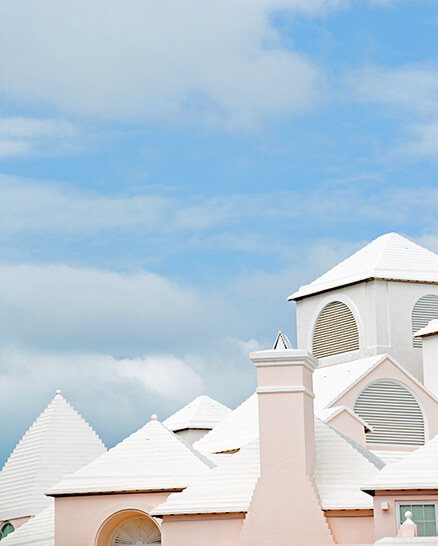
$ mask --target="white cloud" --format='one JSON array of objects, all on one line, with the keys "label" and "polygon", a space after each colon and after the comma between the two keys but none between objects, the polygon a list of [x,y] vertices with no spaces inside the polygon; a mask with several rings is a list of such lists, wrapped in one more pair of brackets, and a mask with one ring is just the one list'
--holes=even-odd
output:
[{"label": "white cloud", "polygon": [[347,78],[349,86],[353,89],[360,100],[379,103],[385,106],[386,113],[401,119],[404,126],[402,141],[396,151],[398,157],[408,155],[422,157],[436,158],[438,146],[438,65],[435,63],[423,64],[408,65],[390,69],[368,66],[361,70],[350,73]]},{"label": "white cloud", "polygon": [[[267,118],[293,114],[315,105],[318,71],[308,59],[282,45],[280,36],[270,23],[267,6],[235,0],[205,2],[201,0],[146,2],[142,0],[93,0],[66,0],[61,5],[55,0],[42,0],[36,4],[31,0],[0,4],[0,33],[2,44],[2,55],[0,59],[0,92],[18,103],[37,106],[44,104],[69,113],[100,118],[139,121],[166,120],[170,122],[193,121],[230,127],[248,127]],[[289,7],[303,9],[305,2],[285,2]],[[310,2],[316,8],[338,2]]]}]

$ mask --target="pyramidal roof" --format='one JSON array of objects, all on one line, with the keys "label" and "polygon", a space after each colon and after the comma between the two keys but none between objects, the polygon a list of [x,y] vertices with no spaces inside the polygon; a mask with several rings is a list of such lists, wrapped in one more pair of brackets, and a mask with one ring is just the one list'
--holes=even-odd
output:
[{"label": "pyramidal roof", "polygon": [[369,279],[382,279],[406,281],[438,283],[438,255],[418,245],[396,233],[389,233],[379,237],[349,257],[309,284],[303,286],[296,292],[290,296],[288,300],[296,300],[314,294]]},{"label": "pyramidal roof", "polygon": [[151,421],[88,465],[71,475],[65,477],[47,492],[50,496],[95,493],[131,492],[146,491],[159,491],[185,488],[191,481],[209,471],[213,464],[157,420],[153,415]]},{"label": "pyramidal roof", "polygon": [[2,540],[2,546],[55,546],[55,525],[54,504],[52,499],[51,504],[36,516],[32,518],[12,533]]},{"label": "pyramidal roof", "polygon": [[196,398],[191,402],[165,420],[163,424],[173,432],[186,429],[212,429],[230,413],[231,409],[217,401],[205,395]]},{"label": "pyramidal roof", "polygon": [[74,472],[106,451],[105,446],[91,427],[63,397],[58,390],[56,396],[23,436],[6,462],[0,474],[0,521],[37,514],[49,504],[50,500],[43,493],[68,473]]},{"label": "pyramidal roof", "polygon": [[[374,477],[383,464],[380,460],[354,441],[348,439],[331,427],[315,418],[315,446],[316,454],[314,478],[323,509],[369,509],[373,507],[372,498],[359,489],[363,481]],[[225,458],[224,462],[210,472],[206,477],[193,483],[181,493],[170,495],[167,500],[152,511],[152,515],[160,516],[165,515],[235,512],[246,512],[250,504],[253,492],[260,473],[259,456],[259,441],[255,439],[245,446],[237,453]]]},{"label": "pyramidal roof", "polygon": [[438,435],[422,446],[412,452],[400,461],[389,464],[379,472],[379,473],[374,479],[362,484],[363,491],[386,490],[415,489],[438,489]]}]

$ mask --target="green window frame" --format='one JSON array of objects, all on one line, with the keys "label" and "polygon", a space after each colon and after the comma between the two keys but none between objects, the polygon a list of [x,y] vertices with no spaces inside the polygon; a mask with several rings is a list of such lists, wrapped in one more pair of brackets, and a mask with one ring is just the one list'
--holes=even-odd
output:
[{"label": "green window frame", "polygon": [[7,522],[1,527],[0,532],[0,540],[1,540],[7,536],[15,530],[14,526],[9,522]]},{"label": "green window frame", "polygon": [[406,521],[405,512],[408,511],[412,512],[412,519],[418,527],[418,536],[437,536],[437,503],[406,503],[399,503],[399,507],[398,512],[400,525]]}]

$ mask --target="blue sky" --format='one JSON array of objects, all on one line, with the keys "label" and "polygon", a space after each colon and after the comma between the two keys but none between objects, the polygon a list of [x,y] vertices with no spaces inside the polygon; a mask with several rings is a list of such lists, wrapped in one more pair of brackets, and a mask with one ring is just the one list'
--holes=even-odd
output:
[{"label": "blue sky", "polygon": [[247,351],[268,346],[280,328],[295,339],[294,307],[285,299],[293,291],[382,233],[395,230],[438,252],[438,7],[433,0],[238,0],[209,1],[86,0],[21,0],[0,4],[0,365],[2,432],[0,461],[4,460],[23,432],[59,388],[110,445],[143,424],[153,412],[163,418],[195,396],[205,392],[234,407],[254,388],[254,374]]}]

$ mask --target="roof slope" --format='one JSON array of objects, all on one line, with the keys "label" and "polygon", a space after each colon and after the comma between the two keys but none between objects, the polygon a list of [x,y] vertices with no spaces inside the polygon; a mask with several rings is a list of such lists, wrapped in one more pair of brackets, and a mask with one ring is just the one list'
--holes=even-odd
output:
[{"label": "roof slope", "polygon": [[2,540],[2,546],[54,546],[55,542],[55,538],[54,503],[51,500],[51,505],[46,508],[35,517],[30,520],[20,527],[15,531]]},{"label": "roof slope", "polygon": [[258,438],[258,409],[257,396],[255,393],[234,410],[220,423],[212,430],[194,444],[195,448],[202,453],[207,454],[223,452],[238,449]]},{"label": "roof slope", "polygon": [[152,420],[97,459],[72,475],[66,476],[55,486],[48,491],[50,495],[95,493],[100,492],[114,492],[168,490],[185,488],[194,479],[206,473],[213,465],[210,461],[197,452],[183,440],[170,431],[153,416]]},{"label": "roof slope", "polygon": [[438,283],[438,255],[418,245],[396,233],[389,233],[379,237],[349,257],[309,284],[303,286],[296,292],[290,296],[288,300],[293,300],[342,286],[373,278],[410,281]]},{"label": "roof slope", "polygon": [[[360,445],[346,438],[331,427],[316,418],[315,423],[315,437],[316,457],[314,478],[323,509],[371,509],[373,505],[371,497],[359,489],[364,479],[371,479],[382,465],[379,460]],[[170,495],[166,501],[153,510],[152,515],[239,512],[247,512],[260,471],[259,462],[259,440],[254,440],[241,449],[238,453],[226,458],[221,464],[201,480],[196,481],[181,493]]]},{"label": "roof slope", "polygon": [[0,521],[37,514],[51,502],[43,493],[68,473],[74,472],[106,451],[105,446],[91,427],[62,396],[58,390],[56,396],[23,436],[6,462],[0,474]]},{"label": "roof slope", "polygon": [[416,489],[438,489],[438,435],[416,450],[410,453],[400,461],[389,464],[383,469],[378,474],[374,479],[362,483],[362,489],[366,491],[381,490]]},{"label": "roof slope", "polygon": [[204,395],[198,397],[166,419],[163,423],[166,427],[173,431],[188,429],[212,429],[228,415],[232,410],[226,406],[209,397]]}]

